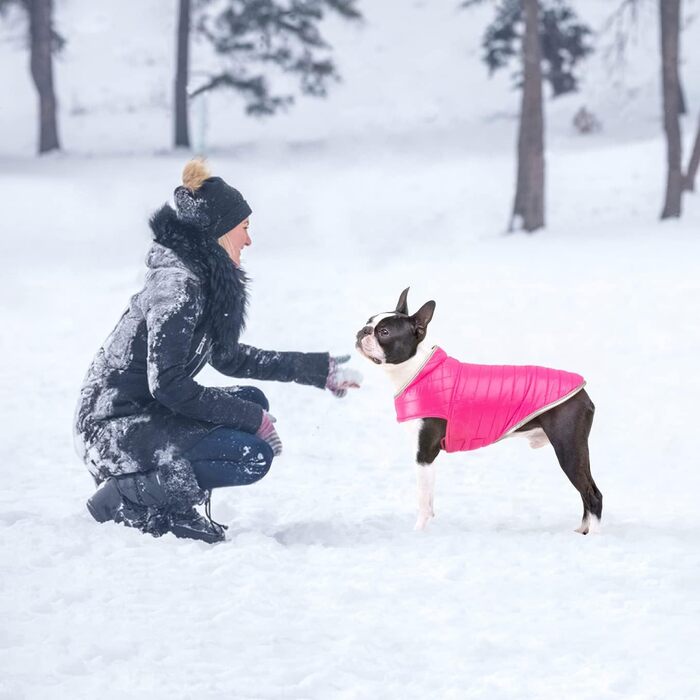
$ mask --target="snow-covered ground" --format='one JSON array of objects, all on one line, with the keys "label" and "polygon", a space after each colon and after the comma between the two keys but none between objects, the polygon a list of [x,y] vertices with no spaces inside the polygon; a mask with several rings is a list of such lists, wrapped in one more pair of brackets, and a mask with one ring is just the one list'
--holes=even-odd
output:
[{"label": "snow-covered ground", "polygon": [[[0,699],[69,698],[414,698],[684,700],[698,697],[697,637],[700,620],[700,559],[697,496],[700,484],[695,436],[700,331],[700,196],[688,197],[681,222],[656,223],[661,201],[663,147],[654,103],[635,92],[640,110],[617,111],[618,90],[597,88],[600,116],[610,129],[586,140],[569,133],[568,123],[579,98],[549,106],[548,229],[534,236],[503,236],[512,193],[513,97],[505,79],[485,84],[462,122],[459,103],[438,100],[433,123],[424,104],[392,130],[397,112],[410,113],[412,81],[400,78],[395,112],[387,100],[371,110],[360,59],[351,50],[338,105],[357,103],[356,121],[340,108],[336,128],[327,124],[333,100],[285,116],[293,138],[275,121],[269,139],[257,125],[232,150],[216,128],[215,170],[242,189],[253,206],[253,247],[245,251],[244,265],[253,279],[250,322],[243,341],[269,348],[351,352],[355,331],[370,314],[392,307],[404,286],[411,285],[410,304],[438,301],[429,338],[467,361],[546,364],[583,373],[597,409],[591,440],[593,474],[604,496],[603,534],[589,538],[575,534],[582,507],[549,448],[532,452],[525,441],[510,440],[473,453],[439,457],[435,519],[426,533],[414,534],[414,473],[404,431],[394,422],[390,388],[377,368],[357,357],[352,362],[365,373],[365,386],[344,400],[297,385],[264,384],[286,449],[262,483],[215,493],[214,516],[230,525],[228,542],[213,547],[168,536],[155,540],[117,525],[96,525],[83,506],[92,482],[73,453],[70,428],[77,391],[91,357],[142,280],[148,215],[176,185],[185,155],[154,153],[155,124],[168,125],[158,107],[136,105],[150,139],[129,148],[132,129],[119,147],[77,113],[65,121],[72,154],[38,160],[18,155],[32,141],[22,101],[0,115],[3,155],[0,159],[2,332],[0,336],[0,465]],[[453,13],[413,2],[430,35],[445,31],[435,62],[458,43]],[[368,23],[363,35],[391,69],[398,56]],[[465,38],[465,61],[476,63],[478,26]],[[633,76],[637,85],[653,85],[652,58],[647,72]],[[99,20],[87,12],[82,24],[99,36]],[[312,139],[307,124],[325,124],[321,139]],[[491,119],[498,94],[508,114]],[[223,378],[207,370],[200,381],[221,384]],[[480,86],[478,63],[466,77]]]}]

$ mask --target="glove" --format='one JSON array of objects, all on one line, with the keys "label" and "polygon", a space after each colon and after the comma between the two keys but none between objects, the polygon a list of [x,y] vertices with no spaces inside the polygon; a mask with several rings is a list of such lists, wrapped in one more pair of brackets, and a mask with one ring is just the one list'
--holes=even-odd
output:
[{"label": "glove", "polygon": [[358,371],[340,366],[350,360],[350,355],[343,355],[345,356],[330,357],[329,362],[329,371],[325,386],[337,397],[341,398],[345,396],[349,388],[359,388],[363,379],[362,375]]},{"label": "glove", "polygon": [[282,442],[274,426],[276,419],[266,411],[263,410],[263,416],[261,424],[256,433],[256,436],[268,443],[272,449],[274,456],[279,456],[282,452]]}]

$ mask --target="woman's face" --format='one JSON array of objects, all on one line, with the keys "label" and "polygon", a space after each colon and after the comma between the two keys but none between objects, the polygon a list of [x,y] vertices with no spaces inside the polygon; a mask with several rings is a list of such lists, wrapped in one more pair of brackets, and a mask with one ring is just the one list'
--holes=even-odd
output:
[{"label": "woman's face", "polygon": [[243,248],[252,244],[251,238],[248,233],[249,223],[249,218],[246,219],[218,239],[218,241],[227,252],[230,258],[236,266],[240,266],[240,262],[241,252]]}]

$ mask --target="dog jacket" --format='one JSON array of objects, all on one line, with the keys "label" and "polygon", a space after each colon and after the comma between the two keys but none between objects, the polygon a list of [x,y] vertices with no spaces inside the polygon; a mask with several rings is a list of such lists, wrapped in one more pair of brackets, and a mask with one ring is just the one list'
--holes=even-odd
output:
[{"label": "dog jacket", "polygon": [[398,422],[431,417],[445,419],[447,423],[442,448],[448,452],[473,450],[496,442],[524,425],[536,416],[565,401],[583,388],[585,384],[583,377],[577,374],[538,366],[486,365],[462,363],[446,354],[444,350],[435,346],[429,357],[416,374],[395,397],[395,408]]}]

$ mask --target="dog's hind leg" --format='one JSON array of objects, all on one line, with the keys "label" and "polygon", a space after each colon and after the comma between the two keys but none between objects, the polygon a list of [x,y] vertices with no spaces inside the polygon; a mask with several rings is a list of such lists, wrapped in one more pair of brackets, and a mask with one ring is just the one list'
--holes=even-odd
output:
[{"label": "dog's hind leg", "polygon": [[441,441],[445,434],[446,420],[429,418],[423,420],[418,435],[418,444],[416,456],[416,461],[418,496],[418,516],[415,526],[415,530],[423,530],[434,515],[434,502],[435,468],[433,463],[441,449]]},{"label": "dog's hind leg", "polygon": [[598,528],[602,512],[602,495],[591,476],[588,441],[595,408],[586,391],[582,390],[562,404],[541,415],[537,419],[554,448],[558,460],[564,472],[581,496],[583,503],[583,517],[581,525],[576,531],[584,535],[594,531]]}]

